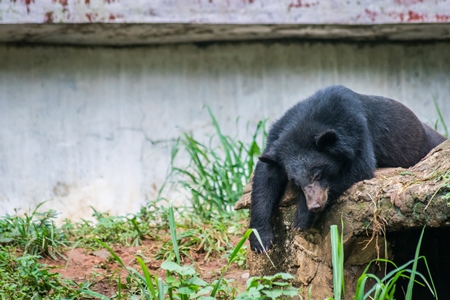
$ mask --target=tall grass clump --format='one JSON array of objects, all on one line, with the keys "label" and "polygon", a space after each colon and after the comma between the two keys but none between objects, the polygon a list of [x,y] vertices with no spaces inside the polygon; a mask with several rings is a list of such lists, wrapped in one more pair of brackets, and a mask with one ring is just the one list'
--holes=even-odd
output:
[{"label": "tall grass clump", "polygon": [[[213,124],[215,131],[214,135],[210,137],[208,145],[197,140],[191,133],[185,133],[178,140],[172,151],[172,168],[171,177],[176,178],[176,185],[181,185],[182,188],[190,193],[190,198],[193,210],[203,218],[208,219],[212,216],[231,211],[232,207],[242,194],[243,190],[253,171],[257,158],[261,152],[261,148],[266,136],[265,121],[260,121],[257,125],[250,142],[246,143],[238,141],[223,133],[215,117],[208,107],[208,112]],[[181,167],[175,166],[174,161],[182,150],[189,156],[190,161],[188,167]]]},{"label": "tall grass clump", "polygon": [[57,216],[57,212],[53,210],[49,210],[45,212],[38,212],[38,209],[46,202],[42,202],[31,212],[22,214],[23,216],[19,215],[17,211],[15,215],[7,215],[0,218],[0,244],[12,245],[24,250],[24,254],[35,255],[42,255],[51,257],[56,260],[60,257],[65,258],[60,250],[67,246],[67,238],[62,230],[56,226],[55,221]]},{"label": "tall grass clump", "polygon": [[447,139],[449,136],[449,134],[447,126],[445,120],[443,116],[440,108],[435,98],[433,97],[434,104],[439,117],[439,119],[435,122],[434,129],[437,131],[440,123],[443,128],[443,134]]},{"label": "tall grass clump", "polygon": [[[375,300],[391,300],[395,299],[395,294],[399,279],[407,279],[408,283],[404,300],[413,300],[413,288],[415,284],[426,286],[429,290],[432,297],[438,299],[430,271],[425,257],[419,255],[425,227],[424,227],[420,236],[416,249],[415,255],[413,259],[401,266],[397,266],[394,262],[386,259],[375,259],[369,263],[362,274],[358,279],[354,299],[357,300],[364,300],[368,299]],[[344,258],[342,239],[342,235],[340,236],[336,225],[331,225],[332,256],[334,293],[334,298],[328,299],[340,300],[344,290],[344,277],[343,256]],[[373,264],[378,262],[385,263],[392,265],[394,269],[388,273],[382,278],[368,272],[370,268]],[[417,271],[417,267],[419,260],[423,260],[428,273],[428,280],[424,275]]]}]

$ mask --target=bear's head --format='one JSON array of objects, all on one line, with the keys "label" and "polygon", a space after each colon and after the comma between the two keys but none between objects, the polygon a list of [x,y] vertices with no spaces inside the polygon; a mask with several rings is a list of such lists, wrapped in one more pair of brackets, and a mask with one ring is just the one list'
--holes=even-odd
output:
[{"label": "bear's head", "polygon": [[283,168],[288,178],[300,192],[304,194],[307,206],[310,211],[317,212],[322,211],[325,207],[331,193],[336,190],[335,185],[339,183],[342,172],[346,170],[348,165],[355,159],[357,148],[354,144],[354,139],[349,139],[344,132],[340,132],[336,129],[329,128],[307,135],[298,135],[298,131],[294,130],[286,132],[279,137],[276,141],[267,146],[265,150],[259,158],[262,163],[275,164]]}]

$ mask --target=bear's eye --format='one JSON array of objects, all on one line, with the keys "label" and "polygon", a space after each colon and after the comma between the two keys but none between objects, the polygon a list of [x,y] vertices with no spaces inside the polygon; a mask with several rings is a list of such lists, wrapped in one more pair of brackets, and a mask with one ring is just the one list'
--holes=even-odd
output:
[{"label": "bear's eye", "polygon": [[311,178],[311,182],[317,181],[320,180],[321,175],[320,172],[316,171],[318,172],[315,172]]}]

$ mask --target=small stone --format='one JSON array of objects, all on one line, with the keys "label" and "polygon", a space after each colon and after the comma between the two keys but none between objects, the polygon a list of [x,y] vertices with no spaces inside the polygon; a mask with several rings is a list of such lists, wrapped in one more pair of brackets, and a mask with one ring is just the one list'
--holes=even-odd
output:
[{"label": "small stone", "polygon": [[100,249],[102,250],[95,251],[94,250],[93,255],[101,258],[107,259],[107,258],[110,254],[108,250],[104,249]]}]

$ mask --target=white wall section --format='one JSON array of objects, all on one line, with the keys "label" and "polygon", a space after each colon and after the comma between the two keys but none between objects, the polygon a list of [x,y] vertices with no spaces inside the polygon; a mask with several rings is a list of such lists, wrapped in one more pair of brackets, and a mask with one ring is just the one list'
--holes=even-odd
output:
[{"label": "white wall section", "polygon": [[[14,208],[32,208],[41,201],[50,200],[44,207],[57,209],[66,217],[74,219],[91,215],[90,205],[99,210],[122,214],[134,211],[144,202],[154,198],[168,167],[173,140],[183,131],[193,131],[198,138],[206,140],[213,127],[204,106],[209,105],[225,131],[242,139],[248,138],[247,125],[251,128],[261,119],[268,118],[273,121],[297,101],[312,94],[316,89],[333,84],[343,84],[361,93],[381,95],[399,100],[414,110],[422,120],[433,124],[437,119],[433,98],[437,101],[448,122],[450,122],[450,55],[450,43],[415,44],[411,43],[377,44],[298,42],[258,42],[202,45],[174,45],[128,48],[95,48],[36,46],[0,46],[0,214],[12,213]],[[240,118],[236,134],[236,120]]]}]

